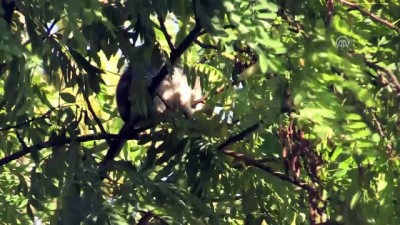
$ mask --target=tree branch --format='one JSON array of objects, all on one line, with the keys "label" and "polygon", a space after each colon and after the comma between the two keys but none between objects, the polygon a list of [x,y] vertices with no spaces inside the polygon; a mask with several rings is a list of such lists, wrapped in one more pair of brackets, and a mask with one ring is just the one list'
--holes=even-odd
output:
[{"label": "tree branch", "polygon": [[205,49],[209,48],[207,49],[213,49],[218,50],[218,47],[210,44],[205,44],[201,42],[196,39],[195,41],[194,39],[194,43],[201,47],[201,48]]},{"label": "tree branch", "polygon": [[357,3],[353,3],[345,0],[338,0],[338,2],[342,3],[342,4],[351,8],[352,9],[357,10],[362,14],[367,16],[373,20],[384,25],[389,28],[394,30],[398,32],[400,32],[400,28],[397,27],[392,23],[384,19],[383,19],[376,15],[360,7]]},{"label": "tree branch", "polygon": [[238,134],[234,136],[229,137],[226,141],[219,145],[217,148],[218,151],[223,151],[231,146],[236,143],[242,140],[254,132],[259,128],[260,124],[260,122],[257,122],[257,123],[244,130]]},{"label": "tree branch", "polygon": [[242,140],[257,130],[260,126],[260,122],[257,123],[244,130],[238,134],[229,138],[224,142],[217,147],[217,150],[221,152],[226,155],[230,156],[236,159],[243,162],[247,165],[256,167],[271,174],[272,175],[280,179],[291,183],[296,186],[308,191],[316,191],[313,187],[301,181],[293,179],[283,173],[275,171],[270,167],[263,162],[259,160],[254,159],[241,153],[239,153],[226,149],[234,144]]},{"label": "tree branch", "polygon": [[364,60],[367,66],[373,69],[378,72],[381,71],[382,71],[386,74],[391,81],[390,83],[394,90],[397,94],[397,96],[400,96],[400,84],[395,74],[391,71],[373,62],[371,62],[365,59],[366,60]]},{"label": "tree branch", "polygon": [[0,159],[0,166],[4,166],[6,164],[10,162],[18,159],[21,157],[33,152],[42,150],[42,149],[60,146],[74,142],[82,143],[84,142],[98,140],[106,139],[115,140],[138,140],[141,136],[136,133],[121,135],[111,134],[105,133],[107,134],[93,134],[76,137],[72,137],[66,138],[60,135],[55,138],[51,140],[40,143],[39,144],[24,148],[12,154]]},{"label": "tree branch", "polygon": [[244,162],[247,166],[253,166],[258,168],[282,180],[288,182],[305,190],[313,192],[316,191],[314,190],[316,189],[309,185],[304,182],[298,180],[294,180],[292,179],[288,176],[283,173],[275,171],[270,167],[264,163],[258,160],[256,160],[252,158],[241,153],[238,153],[231,150],[223,150],[222,152],[226,155],[230,156],[236,159],[237,160]]},{"label": "tree branch", "polygon": [[160,25],[160,29],[164,35],[171,51],[171,52],[175,50],[175,48],[172,42],[171,41],[171,36],[169,35],[164,23],[164,18],[162,18],[158,13],[158,16],[157,17]]}]

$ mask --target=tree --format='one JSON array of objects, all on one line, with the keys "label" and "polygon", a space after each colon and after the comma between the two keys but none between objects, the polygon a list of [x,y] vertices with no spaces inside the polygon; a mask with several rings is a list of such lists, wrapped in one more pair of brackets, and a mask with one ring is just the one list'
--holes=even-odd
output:
[{"label": "tree", "polygon": [[[44,224],[349,224],[400,224],[397,188],[399,188],[399,107],[400,86],[399,33],[400,4],[396,1],[298,1],[182,0],[170,1],[22,0],[1,0],[0,18],[0,193],[2,205],[0,209],[0,224],[29,224],[33,221]],[[211,113],[196,113],[193,119],[187,119],[179,112],[172,112],[162,119],[150,118],[148,124],[158,124],[145,131],[117,134],[123,123],[117,112],[115,102],[115,86],[127,62],[131,64],[163,66],[148,89],[150,95],[176,62],[182,64],[192,84],[195,76],[200,76],[204,94],[202,99]],[[99,174],[99,165],[112,141],[130,139],[111,164],[103,181]]]}]

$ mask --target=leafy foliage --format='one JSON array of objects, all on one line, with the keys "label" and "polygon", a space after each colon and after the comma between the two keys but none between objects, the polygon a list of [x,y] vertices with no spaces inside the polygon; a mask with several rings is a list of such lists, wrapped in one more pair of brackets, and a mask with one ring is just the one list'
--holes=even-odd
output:
[{"label": "leafy foliage", "polygon": [[[399,34],[400,4],[396,1],[307,1],[171,0],[165,1],[119,0],[1,0],[0,15],[0,117],[0,224],[107,224],[396,224],[400,224],[399,191],[399,101],[400,43]],[[115,87],[121,71],[126,64],[165,66],[153,81],[150,91],[175,63],[182,63],[192,85],[196,74],[200,76],[208,113],[196,113],[193,119],[185,119],[180,112],[171,112],[156,126],[138,135],[116,135],[123,124],[116,110]],[[100,180],[99,165],[113,139],[130,139],[113,163],[107,179]]]}]

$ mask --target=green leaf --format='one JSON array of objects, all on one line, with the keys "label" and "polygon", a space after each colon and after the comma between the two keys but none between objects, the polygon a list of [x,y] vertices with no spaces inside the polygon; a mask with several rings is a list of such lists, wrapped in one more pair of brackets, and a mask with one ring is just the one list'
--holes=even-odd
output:
[{"label": "green leaf", "polygon": [[361,195],[361,191],[360,193],[359,191],[355,193],[352,198],[350,202],[350,209],[354,209],[359,202]]},{"label": "green leaf", "polygon": [[69,93],[65,92],[61,93],[60,92],[60,96],[65,102],[70,103],[75,103],[76,101],[76,97],[73,95]]}]

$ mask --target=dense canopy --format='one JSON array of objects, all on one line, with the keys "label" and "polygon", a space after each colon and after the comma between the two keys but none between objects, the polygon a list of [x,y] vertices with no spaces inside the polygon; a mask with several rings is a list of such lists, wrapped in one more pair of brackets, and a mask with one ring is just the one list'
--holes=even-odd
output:
[{"label": "dense canopy", "polygon": [[[400,224],[399,160],[400,46],[400,2],[393,0],[372,1],[318,0],[164,0],[1,0],[0,23],[0,224],[243,224],[247,225],[286,224]],[[148,88],[144,88],[140,99],[152,99],[155,90],[175,64],[183,67],[191,86],[199,76],[203,94],[199,101],[207,108],[187,119],[179,109],[158,117],[151,114],[151,100],[132,105],[130,110],[144,112],[146,129],[119,132],[124,124],[116,108],[115,91],[120,75],[128,65],[143,67],[150,65],[156,72]],[[101,163],[112,142],[128,140],[118,155],[103,169]]]}]

